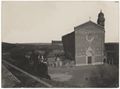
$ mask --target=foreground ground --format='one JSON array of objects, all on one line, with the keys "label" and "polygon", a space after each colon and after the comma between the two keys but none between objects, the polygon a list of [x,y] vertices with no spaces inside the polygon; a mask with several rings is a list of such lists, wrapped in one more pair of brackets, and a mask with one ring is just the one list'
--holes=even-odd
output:
[{"label": "foreground ground", "polygon": [[61,83],[69,84],[74,86],[85,87],[118,87],[118,68],[116,66],[105,64],[101,65],[93,65],[83,66],[75,67],[77,66],[71,67],[65,67],[53,68],[49,67],[49,73],[52,79],[56,81],[63,82]]},{"label": "foreground ground", "polygon": [[[54,87],[86,87],[118,87],[118,68],[116,66],[105,64],[101,65],[95,65],[81,66],[67,67],[63,67],[53,68],[49,67],[49,73],[51,77],[52,80],[42,79],[40,79],[50,84]],[[36,87],[46,87],[40,83],[37,82],[29,77],[18,71],[10,68],[10,65],[8,68],[7,65],[5,65],[8,69],[5,68],[3,64],[2,69],[2,85],[4,84],[3,88],[4,87]],[[10,81],[7,86],[5,82],[5,81],[9,81],[10,79]],[[7,73],[7,77],[6,75]]]},{"label": "foreground ground", "polygon": [[14,87],[19,88],[23,87],[26,88],[30,87],[31,88],[36,88],[40,87],[38,88],[44,87],[42,88],[49,87],[78,87],[76,86],[72,86],[74,85],[70,86],[72,85],[62,83],[58,81],[50,80],[36,76],[32,75],[29,73],[25,71],[10,63],[4,60],[2,63],[2,87],[5,88],[12,88]]}]

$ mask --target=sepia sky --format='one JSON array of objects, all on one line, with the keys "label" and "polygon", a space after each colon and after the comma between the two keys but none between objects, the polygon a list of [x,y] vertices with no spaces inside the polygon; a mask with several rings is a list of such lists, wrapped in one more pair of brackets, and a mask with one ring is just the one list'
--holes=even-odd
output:
[{"label": "sepia sky", "polygon": [[46,43],[47,42],[51,42],[51,40],[61,40],[61,37],[66,34],[71,32],[74,31],[74,26],[76,26],[88,21],[89,21],[89,17],[91,17],[91,20],[96,23],[99,11],[102,9],[103,12],[105,16],[105,42],[118,42],[118,29],[119,31],[118,24],[119,26],[118,19],[118,2],[111,1],[93,2],[89,2],[75,1],[77,2],[71,1],[60,1],[62,2],[54,1],[35,1],[37,2],[29,1],[16,1],[18,2],[13,1],[7,2],[9,1],[5,1],[3,2],[2,3],[2,40],[3,42],[18,43],[23,43],[42,42]]}]

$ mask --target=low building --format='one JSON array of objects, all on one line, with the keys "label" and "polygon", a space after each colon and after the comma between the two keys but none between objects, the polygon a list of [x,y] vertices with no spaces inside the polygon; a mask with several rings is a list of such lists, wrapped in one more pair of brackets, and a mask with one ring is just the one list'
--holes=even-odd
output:
[{"label": "low building", "polygon": [[63,45],[62,41],[58,41],[52,40],[52,45]]},{"label": "low building", "polygon": [[105,48],[106,60],[104,60],[104,62],[110,64],[119,65],[119,43],[105,43]]},{"label": "low building", "polygon": [[[62,41],[52,41],[52,44],[50,48],[51,49],[48,54],[47,57],[48,65],[54,67],[58,67],[62,66],[62,58],[64,55],[64,53]],[[61,60],[58,60],[56,59],[60,59]],[[58,58],[58,57],[59,57],[60,58]]]}]

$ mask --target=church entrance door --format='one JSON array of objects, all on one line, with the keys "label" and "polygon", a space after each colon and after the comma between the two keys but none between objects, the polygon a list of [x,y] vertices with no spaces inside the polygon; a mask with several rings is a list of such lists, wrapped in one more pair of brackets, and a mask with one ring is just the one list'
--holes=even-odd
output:
[{"label": "church entrance door", "polygon": [[91,64],[92,62],[92,56],[88,56],[88,64]]}]

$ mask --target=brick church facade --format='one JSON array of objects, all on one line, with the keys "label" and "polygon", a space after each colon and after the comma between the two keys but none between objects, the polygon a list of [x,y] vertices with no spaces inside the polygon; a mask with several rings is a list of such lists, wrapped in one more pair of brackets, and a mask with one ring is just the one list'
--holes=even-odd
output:
[{"label": "brick church facade", "polygon": [[102,64],[104,59],[104,49],[105,35],[104,24],[105,18],[104,20],[104,15],[101,10],[101,12],[98,15],[98,17],[97,24],[91,21],[89,21],[85,23],[78,26],[74,27],[74,31],[68,34],[63,36],[62,39],[64,49],[66,57],[71,60],[74,60],[76,65],[76,66],[83,65],[94,64],[92,65],[97,64]]}]

